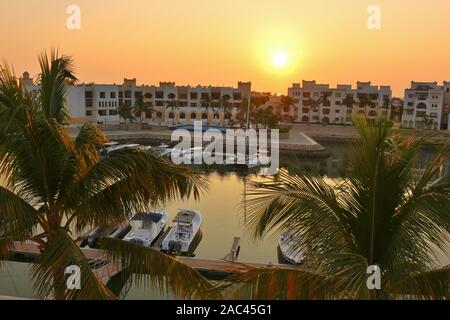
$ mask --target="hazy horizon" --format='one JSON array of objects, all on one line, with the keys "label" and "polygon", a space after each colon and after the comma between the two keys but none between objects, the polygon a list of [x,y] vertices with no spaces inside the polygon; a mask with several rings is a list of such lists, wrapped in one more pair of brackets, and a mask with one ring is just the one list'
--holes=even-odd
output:
[{"label": "hazy horizon", "polygon": [[[236,86],[237,81],[252,81],[253,90],[286,94],[289,86],[303,80],[315,80],[320,83],[355,85],[356,81],[370,81],[376,85],[391,85],[395,96],[403,96],[403,90],[409,86],[411,81],[437,81],[450,80],[450,44],[444,40],[450,24],[446,17],[450,11],[450,2],[442,0],[430,0],[425,3],[419,0],[377,1],[355,0],[320,0],[316,1],[286,0],[277,1],[261,0],[248,0],[243,3],[215,0],[173,1],[169,4],[161,0],[128,0],[125,8],[120,0],[80,0],[76,1],[24,0],[0,2],[0,29],[4,38],[0,47],[0,57],[13,66],[17,76],[28,70],[33,77],[39,70],[37,56],[41,52],[55,46],[63,53],[74,57],[77,75],[81,82],[110,83],[121,83],[124,78],[136,78],[139,84],[157,84],[161,81],[173,81],[181,85]],[[81,30],[66,29],[67,6],[77,4],[81,10]],[[381,30],[369,30],[366,25],[369,14],[365,11],[372,3],[381,7]]]}]

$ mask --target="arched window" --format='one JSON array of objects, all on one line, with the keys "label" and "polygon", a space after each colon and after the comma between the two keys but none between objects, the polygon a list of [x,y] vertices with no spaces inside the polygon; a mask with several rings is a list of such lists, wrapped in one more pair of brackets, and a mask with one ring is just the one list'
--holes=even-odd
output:
[{"label": "arched window", "polygon": [[147,99],[151,99],[152,98],[152,94],[150,93],[145,93],[144,98]]},{"label": "arched window", "polygon": [[168,96],[168,98],[172,100],[176,98],[176,95],[172,93],[171,92]]},{"label": "arched window", "polygon": [[175,118],[175,114],[172,112],[170,113],[169,114],[169,119],[174,119]]},{"label": "arched window", "polygon": [[195,113],[191,113],[191,117],[190,115],[191,119],[192,120],[196,120],[197,118],[197,114]]},{"label": "arched window", "polygon": [[180,113],[180,119],[186,119],[186,114],[184,113]]},{"label": "arched window", "polygon": [[202,120],[206,120],[208,117],[206,113],[202,113]]}]

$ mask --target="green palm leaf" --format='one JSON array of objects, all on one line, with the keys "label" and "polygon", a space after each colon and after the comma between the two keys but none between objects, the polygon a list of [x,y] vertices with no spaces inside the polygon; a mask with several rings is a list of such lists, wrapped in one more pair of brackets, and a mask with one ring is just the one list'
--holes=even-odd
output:
[{"label": "green palm leaf", "polygon": [[121,264],[122,268],[128,274],[132,274],[135,284],[140,285],[146,283],[152,287],[159,289],[160,293],[166,295],[171,293],[175,294],[177,298],[199,299],[216,298],[220,296],[211,283],[196,271],[174,258],[151,248],[147,248],[143,246],[115,239],[107,238],[103,238],[100,242],[100,247],[108,252],[111,261]]}]

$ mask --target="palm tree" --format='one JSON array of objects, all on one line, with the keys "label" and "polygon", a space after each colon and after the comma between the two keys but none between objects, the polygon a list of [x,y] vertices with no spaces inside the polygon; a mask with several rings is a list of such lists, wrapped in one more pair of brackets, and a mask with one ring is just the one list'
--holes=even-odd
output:
[{"label": "palm tree", "polygon": [[[418,177],[413,172],[413,167],[421,148],[430,136],[415,139],[391,134],[391,127],[384,122],[377,122],[374,127],[369,127],[365,119],[355,119],[361,139],[351,160],[351,173],[342,181],[330,186],[322,177],[311,176],[299,170],[281,171],[279,175],[264,182],[254,183],[249,192],[246,206],[248,222],[257,238],[272,230],[297,235],[302,239],[302,244],[298,243],[296,250],[307,250],[307,260],[302,268],[287,271],[277,268],[266,268],[256,269],[230,279],[238,282],[237,294],[246,290],[256,299],[319,299],[323,298],[370,299],[430,299],[449,298],[450,266],[443,267],[434,261],[447,254],[450,228],[450,183],[437,178],[445,153],[439,152]],[[377,265],[381,272],[381,290],[369,290],[367,284],[367,267]]]},{"label": "palm tree", "polygon": [[[347,108],[347,110],[346,114],[351,117],[353,112],[353,108],[356,104],[356,102],[353,96],[354,95],[346,95],[346,97],[342,100],[341,104],[346,106]],[[344,123],[345,125],[345,122]]]},{"label": "palm tree", "polygon": [[[170,112],[174,114],[174,119],[175,117],[175,110],[179,110],[179,104],[178,100],[172,99],[166,101],[166,109],[169,110],[170,110]],[[175,122],[175,119],[174,120]]]},{"label": "palm tree", "polygon": [[135,115],[139,116],[140,125],[142,125],[142,117],[152,113],[154,111],[152,102],[144,102],[144,99],[142,95],[139,95],[136,99],[135,104],[133,110],[135,113]]},{"label": "palm tree", "polygon": [[364,108],[365,110],[365,115],[367,118],[367,107],[371,107],[375,106],[375,103],[369,98],[368,94],[361,94],[358,96],[359,104],[360,108]]},{"label": "palm tree", "polygon": [[[72,59],[53,51],[49,60],[45,53],[40,57],[41,73],[39,77],[40,90],[36,95],[28,93],[7,65],[0,68],[0,121],[2,125],[0,132],[0,221],[4,221],[0,238],[0,260],[5,259],[14,241],[31,240],[39,246],[41,253],[32,270],[33,282],[38,295],[45,298],[52,297],[58,299],[115,299],[114,295],[92,271],[84,255],[74,240],[75,234],[90,227],[121,223],[136,213],[144,211],[175,198],[197,197],[207,185],[199,175],[141,149],[124,150],[110,157],[100,159],[98,149],[107,141],[107,137],[92,123],[84,125],[75,139],[71,138],[61,125],[68,119],[64,101],[68,83],[76,79],[72,71]],[[200,274],[174,259],[155,250],[118,240],[102,239],[101,245],[113,263],[120,263],[123,271],[165,292],[171,288],[174,293],[188,298],[205,296],[210,284]],[[78,265],[82,271],[81,290],[70,291],[65,287],[64,270],[71,265]]]},{"label": "palm tree", "polygon": [[308,104],[310,108],[309,109],[309,118],[311,122],[311,111],[313,110],[315,111],[319,109],[322,102],[321,103],[321,99],[317,99],[309,98],[307,104]]},{"label": "palm tree", "polygon": [[[293,98],[289,96],[281,96],[280,101],[280,105],[281,107],[283,112],[286,113],[290,114],[291,107],[295,105]],[[282,118],[284,122],[284,117],[282,117]],[[282,114],[281,112],[280,114]]]},{"label": "palm tree", "polygon": [[130,106],[121,102],[120,101],[118,108],[117,107],[117,112],[120,118],[124,120],[126,124],[127,120],[131,123],[135,121],[135,118],[133,114],[133,107]]},{"label": "palm tree", "polygon": [[392,105],[392,101],[388,97],[384,97],[383,100],[383,108],[385,112],[385,116],[386,120],[387,120],[391,119],[388,117],[390,113],[389,111],[391,110]]},{"label": "palm tree", "polygon": [[[230,101],[231,100],[231,96],[226,94],[221,97],[221,103],[220,101],[222,111],[224,115],[225,120],[227,116],[228,115],[231,115],[232,111],[233,105]],[[230,116],[230,121],[232,120]]]}]

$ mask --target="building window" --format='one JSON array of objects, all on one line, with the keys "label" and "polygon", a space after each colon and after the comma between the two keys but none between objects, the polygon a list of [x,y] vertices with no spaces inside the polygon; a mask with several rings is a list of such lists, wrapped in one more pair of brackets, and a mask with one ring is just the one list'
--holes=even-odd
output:
[{"label": "building window", "polygon": [[164,102],[165,101],[159,100],[155,102],[156,106],[160,107],[164,106]]},{"label": "building window", "polygon": [[130,99],[131,99],[131,91],[127,90],[126,92],[125,90],[125,98]]},{"label": "building window", "polygon": [[147,99],[151,99],[152,98],[152,94],[150,93],[145,93],[144,98]]},{"label": "building window", "polygon": [[92,111],[90,110],[86,110],[86,116],[92,116]]},{"label": "building window", "polygon": [[105,99],[106,97],[106,93],[104,92],[100,92],[100,99]]},{"label": "building window", "polygon": [[201,99],[204,100],[208,100],[209,98],[209,94],[207,93],[201,93]]},{"label": "building window", "polygon": [[107,111],[105,110],[98,110],[98,114],[101,116],[107,116]]},{"label": "building window", "polygon": [[111,99],[115,99],[116,97],[116,92],[110,92],[110,97]]},{"label": "building window", "polygon": [[170,100],[174,100],[176,97],[176,95],[172,93],[171,92],[168,96],[168,97]]},{"label": "building window", "polygon": [[116,110],[112,109],[114,110],[109,110],[109,114],[110,116],[114,116],[118,114],[117,110]]},{"label": "building window", "polygon": [[192,120],[196,120],[197,117],[196,113],[191,113],[190,117]]},{"label": "building window", "polygon": [[164,92],[162,91],[156,91],[155,93],[156,99],[164,99]]},{"label": "building window", "polygon": [[197,100],[198,98],[198,93],[196,92],[191,92],[190,95],[190,99],[193,100]]},{"label": "building window", "polygon": [[191,108],[196,108],[197,107],[197,103],[195,102],[191,102],[190,104]]},{"label": "building window", "polygon": [[184,113],[180,113],[180,119],[185,119],[186,118],[186,114]]},{"label": "building window", "polygon": [[233,99],[236,100],[241,100],[242,98],[242,94],[240,92],[237,92],[233,93]]}]

